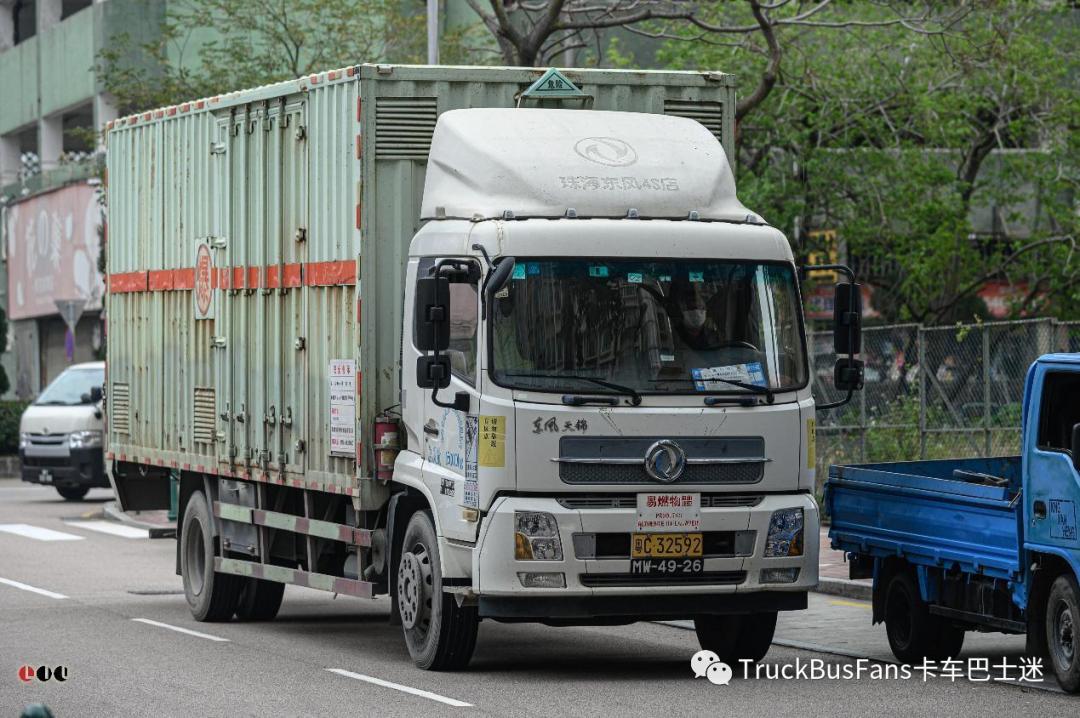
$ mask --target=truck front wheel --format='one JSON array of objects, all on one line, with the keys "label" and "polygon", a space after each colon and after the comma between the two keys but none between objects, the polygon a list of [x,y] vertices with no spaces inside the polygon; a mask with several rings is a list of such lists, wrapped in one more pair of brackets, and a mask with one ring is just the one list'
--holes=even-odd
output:
[{"label": "truck front wheel", "polygon": [[893,653],[901,661],[908,664],[920,663],[923,659],[941,660],[959,655],[964,639],[964,631],[931,614],[928,606],[922,599],[915,581],[909,573],[903,572],[895,575],[888,584],[885,601],[885,620],[887,636]]},{"label": "truck front wheel", "polygon": [[1068,574],[1063,574],[1055,579],[1050,589],[1046,613],[1046,634],[1050,660],[1055,674],[1063,690],[1072,693],[1080,692],[1080,589],[1075,578]]},{"label": "truck front wheel", "polygon": [[714,616],[698,616],[695,620],[695,629],[701,649],[715,652],[720,660],[733,667],[740,661],[747,660],[754,662],[760,661],[768,652],[774,635],[777,618],[777,612],[766,612],[746,615]]},{"label": "truck front wheel", "polygon": [[197,491],[191,497],[184,511],[181,534],[181,571],[186,599],[193,615],[198,621],[225,621],[232,617],[237,607],[243,578],[239,576],[215,572],[214,567],[215,556],[212,519],[206,499],[202,491]]},{"label": "truck front wheel", "polygon": [[464,668],[468,665],[475,647],[479,620],[476,606],[459,606],[454,596],[443,592],[438,541],[432,518],[428,511],[419,511],[412,515],[405,531],[397,569],[397,586],[396,597],[409,653],[418,667],[431,670],[452,670]]}]

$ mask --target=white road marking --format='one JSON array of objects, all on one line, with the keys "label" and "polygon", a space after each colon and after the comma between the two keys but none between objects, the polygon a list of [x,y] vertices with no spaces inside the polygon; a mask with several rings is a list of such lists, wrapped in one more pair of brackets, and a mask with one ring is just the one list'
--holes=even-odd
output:
[{"label": "white road marking", "polygon": [[4,532],[42,541],[66,541],[83,540],[84,537],[76,535],[52,530],[27,524],[0,524],[0,532]]},{"label": "white road marking", "polygon": [[80,528],[113,535],[125,538],[138,538],[145,539],[149,538],[149,530],[130,526],[114,522],[102,520],[95,520],[91,521],[70,521],[66,524],[74,528]]},{"label": "white road marking", "polygon": [[229,639],[200,632],[144,618],[133,618],[131,620],[149,625],[167,629],[181,633],[209,640],[220,642],[229,642]]},{"label": "white road marking", "polygon": [[384,687],[400,691],[425,698],[455,707],[473,707],[472,704],[427,691],[387,681],[377,678],[337,668],[327,668],[329,672]]},{"label": "white road marking", "polygon": [[8,585],[15,588],[34,593],[55,599],[65,599],[69,597],[62,594],[28,585],[20,582],[4,578],[0,578],[0,584]]}]

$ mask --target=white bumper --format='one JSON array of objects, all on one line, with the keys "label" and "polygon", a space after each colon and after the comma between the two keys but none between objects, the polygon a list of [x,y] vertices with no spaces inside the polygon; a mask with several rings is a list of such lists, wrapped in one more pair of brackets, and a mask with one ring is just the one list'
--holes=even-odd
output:
[{"label": "white bumper", "polygon": [[[579,558],[575,551],[574,534],[631,533],[635,531],[636,508],[573,509],[565,507],[554,498],[502,497],[495,502],[482,525],[477,550],[473,554],[472,588],[479,596],[504,597],[565,597],[694,595],[709,594],[718,596],[762,592],[806,592],[816,587],[818,580],[819,518],[817,505],[808,493],[767,495],[752,507],[701,508],[701,529],[704,533],[754,531],[752,550],[741,556],[708,557],[704,558],[704,572],[722,578],[718,583],[661,583],[654,585],[627,585],[618,577],[630,573],[630,558]],[[514,556],[514,512],[524,510],[549,512],[558,522],[563,552],[563,561],[517,561]],[[763,556],[771,516],[777,509],[801,507],[804,512],[804,555],[796,557],[768,558]],[[525,588],[517,574],[527,572],[557,572],[565,575],[566,588]],[[792,583],[759,583],[760,571],[766,568],[799,568],[798,579]]]}]

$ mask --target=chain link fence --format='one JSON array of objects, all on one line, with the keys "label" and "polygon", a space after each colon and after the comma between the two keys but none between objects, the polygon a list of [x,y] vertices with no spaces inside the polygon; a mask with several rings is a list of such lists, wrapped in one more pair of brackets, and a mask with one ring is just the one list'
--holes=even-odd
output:
[{"label": "chain link fence", "polygon": [[[862,357],[865,363],[865,386],[845,407],[817,412],[817,475],[820,488],[830,464],[1009,455],[1019,451],[1023,391],[1027,369],[1037,356],[1048,352],[1080,352],[1080,322],[1060,322],[1052,318],[933,327],[908,324],[868,328],[863,331]],[[814,394],[820,403],[842,398],[833,386],[833,333],[829,331],[810,333]]]}]

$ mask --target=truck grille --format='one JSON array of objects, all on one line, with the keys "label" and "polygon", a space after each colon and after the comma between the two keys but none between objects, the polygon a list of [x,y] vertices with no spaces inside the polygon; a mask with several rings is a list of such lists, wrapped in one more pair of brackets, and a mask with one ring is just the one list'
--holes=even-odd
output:
[{"label": "truck grille", "polygon": [[66,467],[71,464],[71,460],[69,456],[54,456],[44,457],[24,456],[22,459],[22,466],[34,468],[53,468]]},{"label": "truck grille", "polygon": [[746,576],[746,571],[714,571],[693,575],[657,575],[653,576],[627,573],[579,574],[579,578],[582,584],[587,587],[622,587],[672,585],[732,585],[744,583]]},{"label": "truck grille", "polygon": [[[632,509],[637,507],[637,494],[623,494],[597,495],[593,494],[580,496],[562,497],[557,499],[558,503],[565,508],[573,510],[606,509]],[[708,508],[751,507],[758,505],[765,496],[761,494],[735,494],[707,493],[701,495],[701,508]]]},{"label": "truck grille", "polygon": [[[636,483],[656,485],[656,481],[647,474],[643,465],[591,463],[559,463],[559,477],[566,484],[625,484]],[[737,484],[754,483],[762,479],[765,464],[760,462],[752,463],[710,464],[692,464],[687,466],[678,480],[664,486],[684,484]]]},{"label": "truck grille", "polygon": [[36,446],[45,446],[52,447],[64,445],[67,441],[68,434],[29,434],[29,444]]}]

